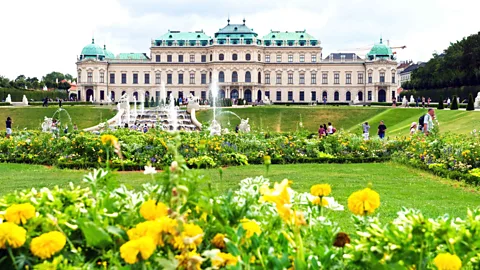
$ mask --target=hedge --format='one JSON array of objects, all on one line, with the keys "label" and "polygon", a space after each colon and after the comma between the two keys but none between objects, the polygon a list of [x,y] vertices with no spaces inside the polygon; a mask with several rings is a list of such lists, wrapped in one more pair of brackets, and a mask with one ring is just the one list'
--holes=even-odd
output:
[{"label": "hedge", "polygon": [[23,98],[23,95],[25,95],[29,101],[32,99],[36,101],[40,101],[47,97],[53,99],[59,98],[63,99],[67,99],[68,95],[66,91],[50,91],[28,90],[24,90],[4,88],[0,88],[0,101],[4,101],[7,97],[9,93],[13,102],[21,102]]},{"label": "hedge", "polygon": [[401,96],[407,95],[408,96],[413,95],[414,97],[423,96],[426,98],[430,97],[434,101],[438,102],[441,97],[448,98],[452,98],[453,94],[460,98],[460,102],[468,98],[469,94],[471,94],[475,97],[480,90],[480,86],[465,86],[461,87],[453,87],[437,89],[423,90],[412,90],[402,91]]},{"label": "hedge", "polygon": [[[64,101],[63,103],[62,101],[62,106],[66,106],[83,105],[92,105],[92,103],[90,102],[84,102],[68,101]],[[33,102],[29,102],[29,105],[34,106],[42,106],[43,104],[43,102],[40,102],[37,101]],[[48,102],[48,106],[58,106],[58,102],[54,101],[55,102]]]}]

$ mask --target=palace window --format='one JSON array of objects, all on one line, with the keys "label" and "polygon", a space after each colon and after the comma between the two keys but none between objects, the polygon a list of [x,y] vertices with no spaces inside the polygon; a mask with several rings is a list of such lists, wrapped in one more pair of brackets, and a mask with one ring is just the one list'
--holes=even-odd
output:
[{"label": "palace window", "polygon": [[251,82],[251,74],[248,70],[245,74],[245,82]]},{"label": "palace window", "polygon": [[167,55],[167,62],[172,62],[172,55]]},{"label": "palace window", "polygon": [[105,81],[105,73],[104,72],[100,72],[100,83],[104,83]]},{"label": "palace window", "polygon": [[238,60],[238,56],[235,52],[232,56],[232,60],[234,61]]},{"label": "palace window", "polygon": [[370,71],[368,74],[368,83],[371,84],[372,82],[372,74]]},{"label": "palace window", "polygon": [[173,83],[172,80],[172,74],[167,74],[167,84],[172,84]]},{"label": "palace window", "polygon": [[261,59],[261,54],[258,54],[258,60],[260,63]]},{"label": "palace window", "polygon": [[313,72],[311,74],[311,84],[316,84],[316,76],[317,74]]},{"label": "palace window", "polygon": [[270,62],[270,55],[265,55],[265,62]]},{"label": "palace window", "polygon": [[184,60],[184,56],[182,55],[178,55],[178,62],[183,62]]},{"label": "palace window", "polygon": [[161,55],[156,55],[156,59],[155,57],[156,61],[157,62],[161,62]]},{"label": "palace window", "polygon": [[161,84],[161,73],[156,73],[155,76],[155,84]]},{"label": "palace window", "polygon": [[184,80],[183,75],[181,72],[179,75],[178,73],[178,84],[183,84],[184,83],[183,78]]},{"label": "palace window", "polygon": [[328,84],[328,74],[326,73],[322,73],[322,84]]},{"label": "palace window", "polygon": [[304,92],[305,91],[300,91],[299,95],[299,99],[300,101],[304,101],[305,100],[304,95],[305,97]]},{"label": "palace window", "polygon": [[110,73],[110,84],[115,84],[115,73]]},{"label": "palace window", "polygon": [[317,55],[316,54],[312,54],[311,57],[311,62],[316,62],[317,60]]},{"label": "palace window", "polygon": [[210,54],[210,62],[214,61],[213,60],[213,56],[214,55]]},{"label": "palace window", "polygon": [[362,73],[358,73],[358,84],[363,84],[364,82],[364,74]]},{"label": "palace window", "polygon": [[277,73],[276,76],[276,84],[282,84],[282,74],[281,73]]},{"label": "palace window", "polygon": [[208,74],[202,73],[201,76],[201,84],[207,84],[206,75]]},{"label": "palace window", "polygon": [[201,91],[201,99],[204,100],[206,99],[206,91]]},{"label": "palace window", "polygon": [[190,62],[195,62],[195,55],[194,54],[190,54]]},{"label": "palace window", "polygon": [[77,78],[79,84],[81,81],[81,72],[78,72],[78,77],[77,75],[78,79]]},{"label": "palace window", "polygon": [[339,93],[340,92],[336,91],[334,93],[334,101],[339,101]]},{"label": "palace window", "polygon": [[293,84],[293,73],[289,72],[288,75],[288,84]]},{"label": "palace window", "polygon": [[288,56],[288,61],[289,63],[293,62],[293,56],[294,55],[290,54]]},{"label": "palace window", "polygon": [[190,84],[195,84],[195,73],[190,73]]},{"label": "palace window", "polygon": [[265,96],[269,98],[267,99],[270,99],[270,91],[265,91]]},{"label": "palace window", "polygon": [[368,91],[368,100],[371,101],[372,99],[372,91]]},{"label": "palace window", "polygon": [[347,73],[346,76],[346,84],[351,84],[351,73]]},{"label": "palace window", "polygon": [[246,61],[250,61],[251,59],[251,54],[249,54],[247,53],[245,57],[246,57]]},{"label": "palace window", "polygon": [[351,101],[351,93],[352,92],[348,91],[346,93],[346,99],[347,101]]},{"label": "palace window", "polygon": [[396,83],[395,82],[396,75],[395,72],[392,72],[392,83]]},{"label": "palace window", "polygon": [[384,83],[385,81],[385,72],[381,72],[380,75],[380,83]]},{"label": "palace window", "polygon": [[219,60],[222,61],[224,60],[224,54],[219,54]]},{"label": "palace window", "polygon": [[305,74],[304,73],[300,73],[299,76],[299,83],[301,84],[305,84]]},{"label": "palace window", "polygon": [[225,76],[223,71],[220,71],[219,74],[219,82],[225,82]]},{"label": "palace window", "polygon": [[265,73],[265,84],[270,84],[270,73]]},{"label": "palace window", "polygon": [[232,74],[232,82],[238,82],[238,73],[235,71],[233,71]]},{"label": "palace window", "polygon": [[288,91],[288,101],[293,101],[293,91]]},{"label": "palace window", "polygon": [[277,62],[281,62],[282,60],[282,55],[281,54],[277,54],[276,56],[277,60],[276,58]]},{"label": "palace window", "polygon": [[282,95],[281,91],[276,91],[276,99],[277,101],[281,101],[282,97]]},{"label": "palace window", "polygon": [[133,74],[133,84],[138,84],[138,74]]},{"label": "palace window", "polygon": [[92,83],[93,81],[93,73],[91,72],[87,72],[87,83]]},{"label": "palace window", "polygon": [[126,73],[122,73],[121,76],[121,82],[122,84],[126,84],[127,78],[127,74]]},{"label": "palace window", "polygon": [[305,62],[305,55],[304,54],[300,54],[300,62]]},{"label": "palace window", "polygon": [[316,91],[312,91],[311,94],[311,99],[312,101],[316,101],[317,100],[316,95]]},{"label": "palace window", "polygon": [[334,73],[334,84],[340,84],[340,74],[338,73]]},{"label": "palace window", "polygon": [[201,62],[206,62],[206,55],[201,55]]},{"label": "palace window", "polygon": [[150,84],[150,74],[149,73],[145,73],[144,76],[144,83],[146,84]]}]

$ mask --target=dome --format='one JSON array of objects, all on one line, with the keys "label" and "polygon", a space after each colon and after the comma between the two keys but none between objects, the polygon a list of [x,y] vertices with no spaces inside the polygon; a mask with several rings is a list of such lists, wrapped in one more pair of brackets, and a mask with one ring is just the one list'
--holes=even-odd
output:
[{"label": "dome", "polygon": [[115,55],[110,51],[106,49],[106,45],[104,45],[104,49],[103,49],[105,56],[105,58],[110,59],[114,59],[115,57]]},{"label": "dome", "polygon": [[94,43],[94,39],[92,39],[92,43],[90,44],[89,44],[82,49],[81,55],[85,56],[83,57],[92,56],[96,57],[99,56],[105,56],[105,51],[99,46]]},{"label": "dome", "polygon": [[394,59],[394,55],[391,49],[391,48],[384,44],[383,43],[381,38],[379,44],[375,44],[367,55],[368,59],[372,60],[377,59]]}]

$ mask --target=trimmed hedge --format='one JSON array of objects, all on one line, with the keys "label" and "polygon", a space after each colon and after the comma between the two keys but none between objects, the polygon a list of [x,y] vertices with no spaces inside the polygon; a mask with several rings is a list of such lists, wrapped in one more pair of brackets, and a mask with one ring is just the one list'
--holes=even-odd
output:
[{"label": "trimmed hedge", "polygon": [[21,102],[23,98],[23,95],[25,95],[29,101],[32,99],[36,101],[40,101],[47,97],[53,99],[59,98],[63,99],[67,99],[68,95],[66,91],[50,91],[28,90],[24,90],[4,88],[0,88],[0,101],[5,100],[9,93],[10,94],[13,102]]},{"label": "trimmed hedge", "polygon": [[0,106],[11,106],[11,104],[6,102],[0,102]]},{"label": "trimmed hedge", "polygon": [[[66,106],[83,105],[94,105],[90,102],[86,102],[68,101],[63,101],[62,104],[62,106]],[[42,106],[43,104],[43,102],[40,102],[37,101],[33,102],[29,102],[29,105],[34,106]],[[58,106],[59,103],[55,101],[53,102],[48,102],[48,106]]]},{"label": "trimmed hedge", "polygon": [[424,90],[412,90],[402,91],[401,96],[405,95],[409,96],[412,95],[416,97],[420,96],[429,97],[434,101],[439,101],[441,97],[451,98],[454,95],[459,96],[461,101],[468,98],[468,95],[471,94],[475,97],[479,91],[480,93],[480,85],[478,86],[473,86],[453,87],[436,89]]}]

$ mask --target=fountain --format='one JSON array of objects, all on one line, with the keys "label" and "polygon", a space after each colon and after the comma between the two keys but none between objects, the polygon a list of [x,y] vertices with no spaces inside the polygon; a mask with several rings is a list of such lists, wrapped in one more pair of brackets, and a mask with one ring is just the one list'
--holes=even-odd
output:
[{"label": "fountain", "polygon": [[166,104],[166,92],[165,85],[164,81],[161,82],[160,95],[160,106],[165,106]]},{"label": "fountain", "polygon": [[138,114],[137,113],[137,99],[135,95],[133,97],[133,117],[135,118],[134,121],[135,121]]},{"label": "fountain", "polygon": [[28,105],[28,98],[27,100],[26,95],[23,95],[22,102],[24,105]]},{"label": "fountain", "polygon": [[245,119],[241,119],[241,122],[239,126],[239,132],[249,133],[250,131],[250,126],[248,122],[249,120],[249,119],[248,117],[245,121]]},{"label": "fountain", "polygon": [[11,96],[12,95],[8,94],[5,101],[6,103],[10,103],[11,104],[12,103]]},{"label": "fountain", "polygon": [[[65,125],[65,129],[69,130],[68,129],[69,126],[72,126],[72,122],[71,117],[68,112],[64,109],[63,108],[59,108],[59,109],[55,111],[51,118],[46,117],[45,115],[44,120],[44,121],[41,126],[43,132],[54,132],[54,133],[58,132],[60,127],[61,127],[61,123],[63,123],[62,118],[62,113],[63,113],[67,116],[68,120],[67,124]],[[58,117],[58,121],[54,121],[57,119]],[[57,116],[57,118],[54,117]]]},{"label": "fountain", "polygon": [[476,98],[475,97],[475,101],[474,105],[475,103],[475,108],[480,108],[480,92],[478,92]]},{"label": "fountain", "polygon": [[209,129],[210,131],[210,135],[212,136],[221,135],[221,127],[219,123],[214,119],[213,121],[212,119],[211,125]]},{"label": "fountain", "polygon": [[214,80],[211,85],[210,90],[212,94],[213,102],[213,117],[214,117],[213,121],[216,121],[216,102],[218,95],[218,89],[217,82],[218,81]]},{"label": "fountain", "polygon": [[174,132],[178,130],[178,121],[177,110],[175,107],[175,100],[172,94],[171,94],[168,108],[169,122],[171,125],[171,130],[175,131]]},{"label": "fountain", "polygon": [[145,93],[143,90],[140,93],[140,111],[143,116],[145,110],[144,109]]}]

